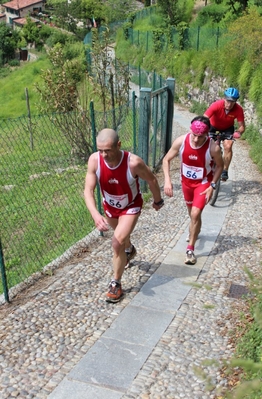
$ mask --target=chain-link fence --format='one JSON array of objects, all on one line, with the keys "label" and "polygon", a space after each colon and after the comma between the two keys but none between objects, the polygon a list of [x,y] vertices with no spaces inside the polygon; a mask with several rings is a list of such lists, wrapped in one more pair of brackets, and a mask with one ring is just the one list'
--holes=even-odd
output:
[{"label": "chain-link fence", "polygon": [[142,31],[131,28],[125,28],[125,37],[131,44],[147,51],[167,51],[169,46],[177,50],[193,49],[198,51],[205,50],[212,50],[220,46],[224,46],[226,41],[231,40],[225,34],[227,29],[220,29],[219,27],[213,28],[207,27],[187,28],[181,31],[171,27],[164,33],[159,30],[153,31]]},{"label": "chain-link fence", "polygon": [[[93,222],[84,202],[83,193],[87,159],[95,149],[96,132],[107,126],[114,127],[118,132],[122,145],[122,149],[143,155],[143,151],[139,147],[141,140],[150,153],[148,163],[152,169],[157,165],[163,156],[167,143],[167,132],[169,123],[169,137],[173,113],[169,112],[171,122],[166,120],[170,103],[172,111],[174,93],[171,94],[171,101],[168,105],[168,89],[166,85],[164,90],[151,95],[152,89],[148,89],[150,92],[149,99],[140,99],[133,91],[131,99],[125,106],[105,112],[95,112],[90,105],[90,112],[73,112],[66,114],[56,114],[0,120],[0,188],[1,192],[0,201],[1,222],[0,235],[0,266],[2,277],[0,285],[0,293],[3,293],[7,301],[9,289],[22,283],[26,284],[43,272],[50,273],[53,267],[86,249],[86,243],[84,239],[89,233],[96,234]],[[98,203],[100,198],[97,192]],[[175,89],[173,84],[171,91]]]},{"label": "chain-link fence", "polygon": [[[159,74],[147,72],[135,67],[127,66],[131,81],[140,88],[148,88],[147,95],[140,98],[140,94],[132,90],[128,103],[110,111],[97,112],[91,102],[89,112],[76,112],[0,120],[0,152],[1,156],[0,171],[1,208],[0,249],[0,269],[2,276],[0,291],[8,301],[9,288],[29,282],[43,272],[51,273],[53,267],[86,249],[86,238],[88,234],[96,234],[93,221],[85,205],[83,194],[87,160],[96,147],[96,133],[106,127],[112,127],[118,132],[122,145],[122,149],[138,153],[153,170],[159,164],[170,142],[172,127],[174,92],[174,81],[165,82]],[[110,68],[114,71],[114,80],[110,83],[116,96],[119,89],[118,84],[125,72],[111,55]],[[90,50],[87,54],[87,63],[92,73],[92,46],[87,46]],[[113,38],[121,22],[109,27]],[[153,10],[142,10],[135,17],[143,17]],[[92,44],[92,32],[85,39],[85,44]],[[97,190],[97,203],[101,212],[101,198]]]},{"label": "chain-link fence", "polygon": [[139,88],[144,87],[148,87],[152,88],[153,91],[163,87],[165,80],[161,75],[158,75],[154,70],[153,72],[147,71],[143,69],[139,66],[137,67],[130,64],[129,63],[129,68],[130,78],[131,82],[138,86]]},{"label": "chain-link fence", "polygon": [[[38,117],[33,117],[29,120],[25,117],[13,120],[0,120],[0,134],[1,162],[0,167],[1,185],[1,237],[8,287],[12,287],[42,268],[87,234],[92,227],[92,222],[86,211],[82,193],[86,167],[83,161],[73,149],[69,139],[65,135],[52,116],[45,115]],[[90,137],[90,148],[93,149]],[[0,286],[1,293],[4,288]]]},{"label": "chain-link fence", "polygon": [[[143,19],[151,15],[156,12],[156,6],[150,6],[152,7],[147,7],[142,9],[138,11],[132,16],[134,21],[135,20]],[[125,20],[121,21],[116,21],[112,23],[111,23],[107,26],[108,30],[109,28],[110,36],[114,42],[115,41],[116,33],[118,29],[119,28],[127,21]],[[91,46],[92,44],[92,39],[93,35],[92,31],[88,32],[84,39],[84,44]],[[97,28],[100,34],[102,34],[103,30],[106,29],[104,26],[99,26],[101,27]]]}]

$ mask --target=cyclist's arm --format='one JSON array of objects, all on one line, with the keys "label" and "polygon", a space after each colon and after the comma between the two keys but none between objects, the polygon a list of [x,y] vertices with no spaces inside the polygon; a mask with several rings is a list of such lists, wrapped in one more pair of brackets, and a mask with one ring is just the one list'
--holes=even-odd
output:
[{"label": "cyclist's arm", "polygon": [[237,130],[240,134],[241,135],[244,133],[245,129],[245,123],[244,121],[242,122],[238,122],[238,126]]},{"label": "cyclist's arm", "polygon": [[211,153],[211,155],[215,163],[215,169],[213,179],[212,181],[215,183],[219,180],[224,167],[224,163],[221,151],[220,146],[218,145],[214,142],[212,142],[210,151]]}]

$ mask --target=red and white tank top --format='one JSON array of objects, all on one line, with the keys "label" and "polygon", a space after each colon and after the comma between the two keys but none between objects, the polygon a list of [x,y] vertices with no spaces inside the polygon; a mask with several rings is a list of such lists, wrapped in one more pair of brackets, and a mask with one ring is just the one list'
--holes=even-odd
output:
[{"label": "red and white tank top", "polygon": [[211,140],[208,136],[207,139],[201,147],[195,148],[191,147],[190,139],[191,133],[188,133],[185,137],[181,147],[179,153],[181,164],[181,180],[188,185],[197,185],[203,183],[211,182],[213,177],[213,162],[210,151]]},{"label": "red and white tank top", "polygon": [[99,182],[103,198],[106,203],[114,208],[123,209],[129,206],[133,202],[137,195],[141,195],[140,190],[139,181],[138,177],[133,177],[131,173],[129,165],[130,153],[126,151],[121,151],[122,155],[121,159],[118,165],[112,168],[108,166],[108,165],[103,158],[99,152],[98,155],[98,167],[96,172],[97,178]]}]

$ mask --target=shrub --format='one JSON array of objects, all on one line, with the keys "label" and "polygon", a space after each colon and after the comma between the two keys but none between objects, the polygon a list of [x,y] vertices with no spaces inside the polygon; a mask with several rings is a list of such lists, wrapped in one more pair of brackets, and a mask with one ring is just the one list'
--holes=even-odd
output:
[{"label": "shrub", "polygon": [[20,60],[16,59],[13,59],[8,61],[9,66],[13,67],[21,65],[20,64]]}]

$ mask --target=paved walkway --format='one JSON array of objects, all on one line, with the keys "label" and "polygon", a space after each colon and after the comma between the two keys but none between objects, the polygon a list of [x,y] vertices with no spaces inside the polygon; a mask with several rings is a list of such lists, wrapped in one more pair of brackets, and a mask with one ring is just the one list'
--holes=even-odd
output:
[{"label": "paved walkway", "polygon": [[144,285],[140,291],[122,311],[113,323],[80,361],[69,373],[48,398],[53,399],[69,399],[73,398],[86,399],[121,399],[144,365],[157,344],[176,316],[177,312],[190,291],[192,284],[197,281],[199,274],[203,268],[214,245],[223,223],[230,203],[231,184],[224,185],[218,208],[215,210],[210,207],[207,208],[203,218],[203,228],[196,247],[198,258],[197,264],[193,266],[184,265],[185,251],[185,246],[187,231],[183,233],[177,243],[171,242],[168,247],[168,253],[159,259],[160,265],[156,271]]},{"label": "paved walkway", "polygon": [[[165,198],[165,205],[158,214],[147,204],[133,234],[133,241],[139,253],[123,276],[124,299],[117,304],[109,304],[104,301],[104,293],[111,276],[111,231],[103,237],[91,236],[87,241],[87,251],[70,263],[58,269],[37,288],[31,292],[24,302],[15,302],[3,314],[0,327],[1,350],[0,355],[0,398],[96,399],[160,399],[210,399],[215,398],[215,389],[208,391],[199,371],[206,373],[213,388],[219,389],[227,384],[214,362],[232,357],[233,349],[229,339],[229,331],[233,328],[231,315],[232,307],[243,299],[233,299],[228,295],[232,287],[246,287],[248,279],[242,268],[247,265],[253,273],[258,273],[261,263],[261,176],[249,158],[247,144],[239,141],[234,144],[235,150],[229,181],[222,184],[216,207],[206,206],[203,215],[203,225],[196,247],[197,264],[193,266],[184,265],[184,260],[189,220],[182,196],[179,180],[179,164],[176,159],[172,165],[172,176],[175,194],[173,198]],[[175,107],[174,120],[174,136],[185,133],[194,115],[179,107]],[[159,182],[163,185],[163,176],[159,173]]]}]

